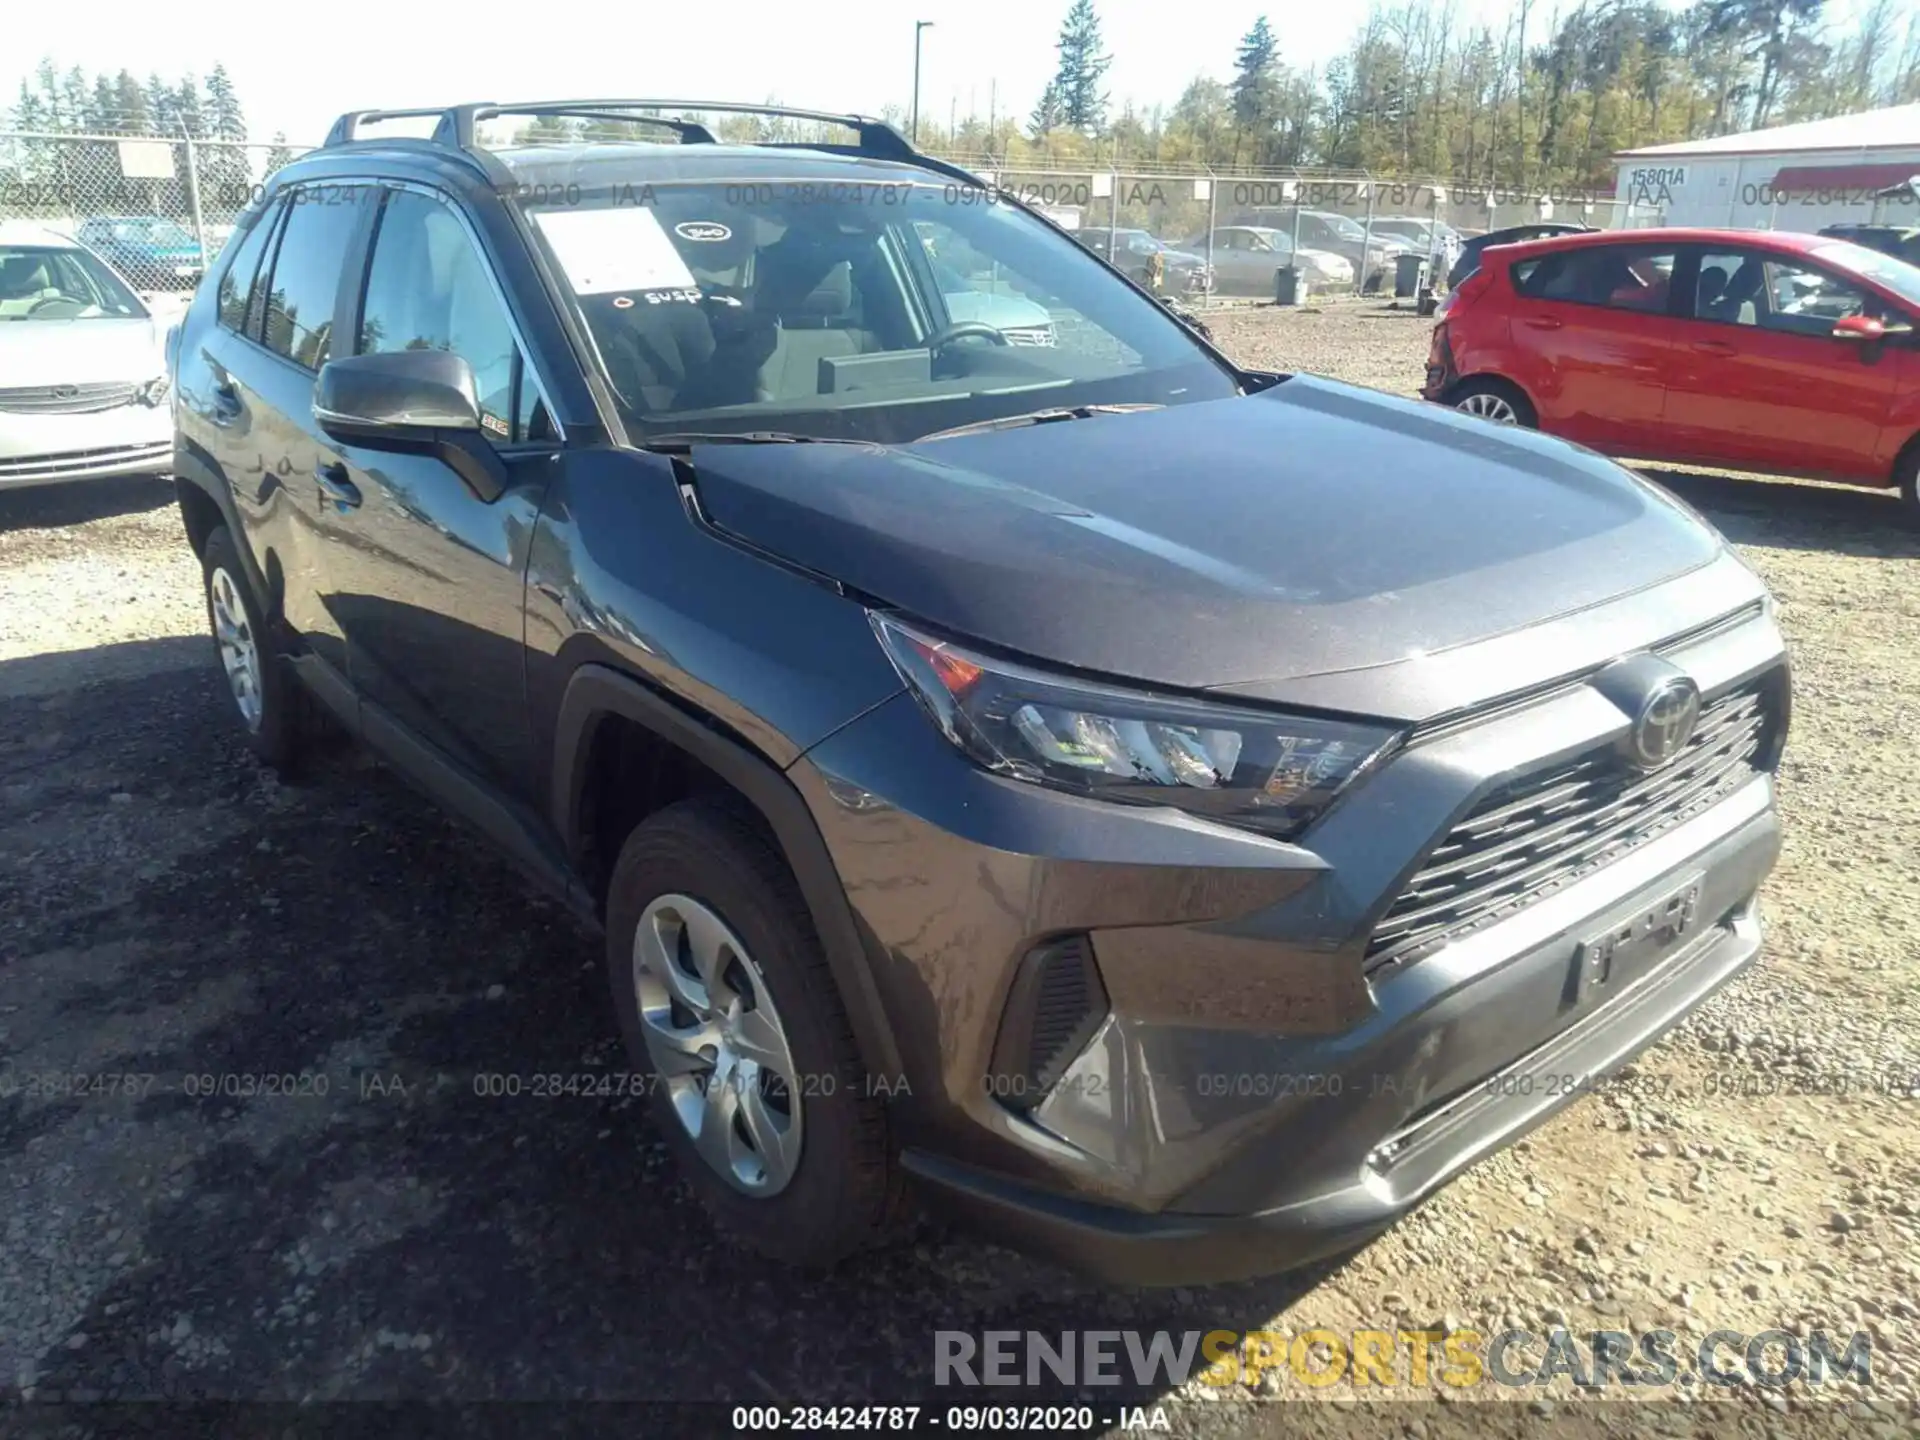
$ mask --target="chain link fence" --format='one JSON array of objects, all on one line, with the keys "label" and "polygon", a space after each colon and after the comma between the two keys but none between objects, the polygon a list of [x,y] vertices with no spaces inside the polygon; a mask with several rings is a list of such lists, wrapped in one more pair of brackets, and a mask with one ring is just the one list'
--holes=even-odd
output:
[{"label": "chain link fence", "polygon": [[[1201,167],[1019,168],[985,155],[954,156],[989,184],[1037,206],[1141,281],[1189,300],[1274,297],[1277,269],[1297,245],[1315,289],[1392,288],[1396,257],[1409,250],[1436,255],[1435,222],[1467,235],[1550,219],[1609,229],[1659,224],[1659,210],[1594,195],[1521,192],[1486,185],[1327,172],[1220,171]],[[30,219],[77,238],[106,257],[138,288],[151,291],[189,291],[230,234],[236,217],[274,171],[310,147],[153,136],[0,132],[0,219]]]},{"label": "chain link fence", "polygon": [[1399,254],[1444,258],[1446,230],[1464,236],[1546,221],[1617,230],[1661,224],[1659,209],[1587,193],[1521,191],[1437,180],[1319,172],[1227,172],[1208,169],[1040,169],[996,164],[991,156],[955,156],[988,183],[1037,207],[1145,284],[1158,277],[1161,290],[1198,299],[1201,277],[1209,277],[1208,298],[1275,297],[1276,273],[1297,246],[1314,289],[1392,289]]},{"label": "chain link fence", "polygon": [[112,263],[138,290],[187,292],[219,251],[242,211],[269,175],[309,147],[166,137],[0,131],[0,220],[28,220],[81,241]]}]

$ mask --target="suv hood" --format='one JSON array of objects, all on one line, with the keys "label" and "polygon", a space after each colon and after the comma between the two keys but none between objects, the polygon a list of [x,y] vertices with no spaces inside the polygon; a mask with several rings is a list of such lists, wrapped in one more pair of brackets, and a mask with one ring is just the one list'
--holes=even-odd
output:
[{"label": "suv hood", "polygon": [[[701,506],[715,527],[961,636],[1066,666],[1185,689],[1232,688],[1283,698],[1275,682],[1392,665],[1522,630],[1685,575],[1722,555],[1721,539],[1671,498],[1599,456],[1532,432],[1496,427],[1452,411],[1299,375],[1251,396],[899,446],[703,446],[691,454]],[[1704,617],[1662,616],[1621,650],[1643,646]],[[1574,664],[1563,647],[1529,647],[1556,675]],[[1544,679],[1504,668],[1498,691]],[[1372,713],[1399,714],[1386,685]]]}]

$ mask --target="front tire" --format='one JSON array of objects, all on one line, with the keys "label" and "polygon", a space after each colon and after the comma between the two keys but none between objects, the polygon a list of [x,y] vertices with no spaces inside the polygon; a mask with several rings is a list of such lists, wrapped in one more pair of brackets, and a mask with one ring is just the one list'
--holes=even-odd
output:
[{"label": "front tire", "polygon": [[609,983],[632,1064],[653,1076],[650,1109],[686,1180],[720,1230],[770,1258],[808,1268],[829,1268],[887,1233],[898,1207],[898,1172],[890,1156],[883,1104],[870,1085],[808,909],[789,868],[756,817],[732,798],[697,797],[663,808],[636,828],[623,847],[610,884],[606,928]]},{"label": "front tire", "polygon": [[1447,402],[1458,410],[1494,424],[1537,429],[1537,416],[1532,405],[1518,387],[1496,377],[1482,376],[1465,380],[1451,392]]},{"label": "front tire", "polygon": [[230,532],[222,525],[209,533],[202,552],[203,584],[211,630],[233,706],[233,712],[254,755],[280,772],[292,772],[306,749],[305,702],[297,683],[274,653],[263,611],[253,593]]}]

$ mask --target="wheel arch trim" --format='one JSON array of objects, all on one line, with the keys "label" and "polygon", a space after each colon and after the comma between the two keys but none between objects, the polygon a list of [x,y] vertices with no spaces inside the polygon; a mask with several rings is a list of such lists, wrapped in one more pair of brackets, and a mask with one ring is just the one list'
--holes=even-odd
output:
[{"label": "wheel arch trim", "polygon": [[714,728],[632,676],[603,664],[587,663],[570,675],[557,715],[551,801],[552,822],[576,866],[581,857],[580,818],[593,736],[600,721],[615,716],[631,721],[699,761],[734,788],[767,823],[799,885],[851,1023],[862,1062],[871,1075],[903,1075],[899,1051],[876,986],[868,947],[824,840],[804,799],[779,768],[759,752]]}]

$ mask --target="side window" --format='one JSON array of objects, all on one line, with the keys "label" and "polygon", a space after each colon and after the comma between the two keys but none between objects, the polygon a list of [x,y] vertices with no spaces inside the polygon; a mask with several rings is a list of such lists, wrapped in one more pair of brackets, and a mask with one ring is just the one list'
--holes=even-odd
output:
[{"label": "side window", "polygon": [[1708,252],[1701,255],[1693,309],[1695,319],[1757,327],[1765,304],[1765,262],[1760,255],[1750,252]]},{"label": "side window", "polygon": [[1789,333],[1823,337],[1830,336],[1835,320],[1868,313],[1868,298],[1863,291],[1822,271],[1776,259],[1765,260],[1767,307],[1761,321],[1763,328]]},{"label": "side window", "polygon": [[289,197],[287,215],[273,265],[266,305],[264,344],[310,370],[318,370],[330,356],[332,321],[341,277],[362,207],[351,197],[368,193],[356,187],[331,186],[311,193],[296,191]]},{"label": "side window", "polygon": [[1610,244],[1557,252],[1514,267],[1513,278],[1519,293],[1533,299],[1585,304],[1644,313],[1664,313],[1667,308],[1676,254],[1673,250]]},{"label": "side window", "polygon": [[262,256],[278,219],[279,207],[277,202],[273,207],[258,215],[234,248],[219,285],[217,309],[219,324],[242,333],[252,333],[248,315]]},{"label": "side window", "polygon": [[448,205],[414,191],[390,191],[377,229],[360,322],[359,353],[380,353],[408,349],[446,350],[465,359],[474,373],[484,433],[500,441],[551,438],[551,428],[538,412],[537,392],[528,380],[519,396],[521,362],[508,318],[492,285],[487,264]]}]

